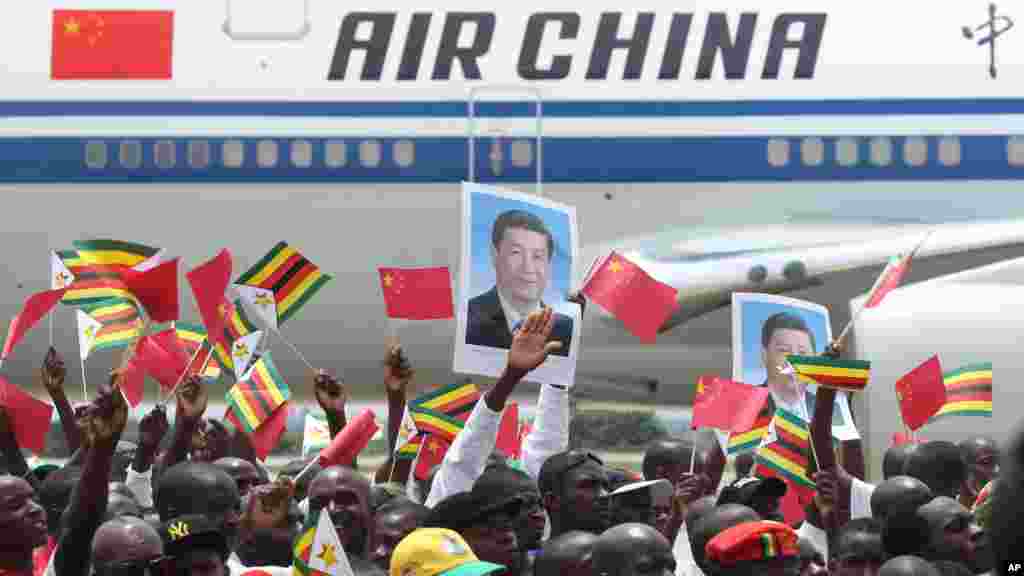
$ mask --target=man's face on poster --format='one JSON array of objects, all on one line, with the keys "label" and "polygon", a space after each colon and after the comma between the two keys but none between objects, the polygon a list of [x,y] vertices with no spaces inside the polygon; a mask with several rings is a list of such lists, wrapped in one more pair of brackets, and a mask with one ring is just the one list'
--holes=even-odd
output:
[{"label": "man's face on poster", "polygon": [[805,385],[788,375],[780,373],[780,367],[785,365],[787,355],[814,355],[810,334],[801,330],[789,329],[777,329],[772,334],[766,347],[762,351],[762,360],[766,369],[769,384],[789,388],[785,392],[793,394],[804,389]]},{"label": "man's face on poster", "polygon": [[497,285],[502,295],[520,305],[532,305],[540,300],[546,287],[550,268],[550,255],[548,249],[548,238],[543,234],[523,228],[510,228],[505,229],[501,240],[496,249],[492,246],[492,258],[494,263]]}]

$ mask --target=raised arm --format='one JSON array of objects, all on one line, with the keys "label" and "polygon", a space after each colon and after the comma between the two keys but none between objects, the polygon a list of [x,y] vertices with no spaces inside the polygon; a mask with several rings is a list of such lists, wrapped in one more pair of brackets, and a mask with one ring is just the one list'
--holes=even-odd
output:
[{"label": "raised arm", "polygon": [[55,559],[55,568],[57,576],[76,576],[88,574],[91,542],[96,530],[102,522],[108,505],[109,482],[114,451],[126,424],[129,407],[119,389],[119,372],[111,374],[111,382],[109,386],[101,390],[84,419],[85,424],[83,442],[86,452],[81,479],[73,491],[66,524],[62,529]]},{"label": "raised arm", "polygon": [[132,463],[127,470],[126,484],[136,498],[142,508],[149,509],[153,506],[152,470],[157,451],[161,442],[168,431],[169,425],[165,409],[158,404],[147,414],[143,417],[139,424],[139,440],[137,449]]},{"label": "raised arm", "polygon": [[409,362],[400,345],[396,344],[389,346],[384,363],[384,379],[388,408],[388,422],[387,427],[388,453],[393,455],[406,405],[408,385],[414,375]]},{"label": "raised arm", "polygon": [[60,419],[69,454],[73,453],[78,450],[81,444],[81,436],[73,410],[64,390],[66,375],[66,369],[63,359],[52,346],[48,350],[40,371],[40,381],[50,396]]},{"label": "raised arm", "polygon": [[208,403],[208,391],[199,376],[193,375],[185,378],[177,392],[177,406],[173,432],[172,446],[163,454],[157,458],[158,473],[178,463],[186,460],[193,436],[199,425]]}]

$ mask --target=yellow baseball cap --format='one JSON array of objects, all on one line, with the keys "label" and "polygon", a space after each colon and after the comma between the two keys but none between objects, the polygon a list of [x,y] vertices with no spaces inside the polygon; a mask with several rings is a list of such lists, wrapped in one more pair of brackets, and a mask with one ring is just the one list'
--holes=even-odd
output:
[{"label": "yellow baseball cap", "polygon": [[439,528],[422,528],[414,531],[401,540],[392,553],[389,576],[481,576],[505,569],[504,566],[480,561],[462,537],[455,531]]}]

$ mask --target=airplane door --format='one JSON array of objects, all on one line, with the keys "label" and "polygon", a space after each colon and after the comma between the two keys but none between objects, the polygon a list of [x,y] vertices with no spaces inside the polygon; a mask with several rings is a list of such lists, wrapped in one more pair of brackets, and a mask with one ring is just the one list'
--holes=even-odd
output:
[{"label": "airplane door", "polygon": [[309,9],[309,0],[226,0],[226,20],[224,26],[225,33],[234,40],[277,41],[294,41],[301,40],[307,36],[311,28]]},{"label": "airplane door", "polygon": [[[475,182],[478,176],[488,180],[494,180],[512,176],[532,166],[535,172],[535,193],[539,196],[543,196],[543,107],[541,91],[537,88],[528,86],[479,86],[470,89],[467,104],[468,121],[467,125],[468,181]],[[518,94],[526,94],[532,101],[535,112],[534,133],[531,138],[509,137],[502,131],[481,129],[481,125],[485,124],[486,120],[477,116],[480,96],[487,93]],[[478,144],[486,145],[486,150],[478,150]]]}]

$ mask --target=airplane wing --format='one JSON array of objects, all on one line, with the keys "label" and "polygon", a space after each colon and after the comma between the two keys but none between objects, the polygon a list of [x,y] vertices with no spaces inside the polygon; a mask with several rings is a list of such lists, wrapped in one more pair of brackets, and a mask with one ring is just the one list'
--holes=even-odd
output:
[{"label": "airplane wing", "polygon": [[1024,245],[1024,220],[982,222],[883,226],[856,225],[810,226],[791,224],[775,227],[758,227],[732,231],[720,231],[715,238],[692,238],[675,243],[670,250],[654,254],[641,248],[632,247],[628,241],[591,250],[591,254],[614,248],[643,268],[653,277],[679,290],[679,308],[660,330],[665,332],[691,319],[729,304],[733,292],[784,293],[827,283],[830,275],[884,264],[892,257],[910,252],[930,231],[931,234],[916,256],[921,259],[1015,245]]}]

